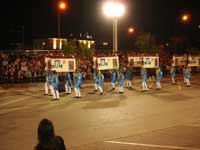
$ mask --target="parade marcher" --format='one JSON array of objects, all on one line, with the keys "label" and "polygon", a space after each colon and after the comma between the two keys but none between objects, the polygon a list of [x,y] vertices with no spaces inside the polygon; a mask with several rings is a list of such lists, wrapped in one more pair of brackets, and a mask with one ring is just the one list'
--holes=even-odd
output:
[{"label": "parade marcher", "polygon": [[170,69],[171,78],[172,82],[172,84],[175,84],[176,70],[176,69],[173,65]]},{"label": "parade marcher", "polygon": [[70,72],[68,72],[67,74],[66,72],[66,77],[65,90],[67,94],[71,94],[72,82]]},{"label": "parade marcher", "polygon": [[131,69],[128,65],[126,72],[127,88],[133,89],[132,88],[132,82],[133,74]]},{"label": "parade marcher", "polygon": [[112,71],[111,78],[112,90],[115,90],[115,84],[117,77],[117,70],[115,69]]},{"label": "parade marcher", "polygon": [[190,80],[191,78],[191,72],[192,72],[191,68],[187,65],[186,70],[185,68],[185,73],[186,83],[188,87],[191,86]]},{"label": "parade marcher", "polygon": [[98,74],[98,79],[99,79],[98,83],[98,87],[100,91],[100,95],[103,95],[103,91],[104,81],[104,75],[103,74],[99,69]]},{"label": "parade marcher", "polygon": [[93,77],[94,85],[94,91],[98,91],[98,80],[99,82],[98,77],[98,73],[97,69],[94,69]]},{"label": "parade marcher", "polygon": [[60,99],[59,92],[59,77],[56,71],[54,71],[53,74],[53,100],[59,100]]},{"label": "parade marcher", "polygon": [[82,75],[80,70],[77,70],[75,76],[74,74],[75,83],[74,87],[75,93],[75,97],[77,98],[81,98],[81,94],[80,90],[82,82]]},{"label": "parade marcher", "polygon": [[124,92],[123,87],[125,76],[123,72],[121,70],[120,72],[118,84],[118,89],[119,93],[123,93]]},{"label": "parade marcher", "polygon": [[186,80],[186,68],[187,67],[183,66],[182,70],[184,81],[185,85],[187,83]]},{"label": "parade marcher", "polygon": [[45,95],[48,95],[48,91],[50,88],[50,95],[53,95],[53,85],[52,87],[53,80],[52,73],[49,69],[46,73],[46,77],[45,88]]},{"label": "parade marcher", "polygon": [[156,69],[156,85],[157,85],[156,89],[161,89],[161,81],[163,74],[163,73],[160,67]]},{"label": "parade marcher", "polygon": [[148,91],[149,90],[147,86],[147,82],[146,84],[147,80],[147,69],[142,66],[141,70],[141,74],[142,86],[142,91]]}]

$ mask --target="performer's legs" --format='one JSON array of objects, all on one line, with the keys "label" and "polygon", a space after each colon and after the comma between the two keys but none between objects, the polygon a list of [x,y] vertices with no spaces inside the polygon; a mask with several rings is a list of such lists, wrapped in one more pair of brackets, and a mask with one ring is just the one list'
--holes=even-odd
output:
[{"label": "performer's legs", "polygon": [[94,90],[97,91],[98,89],[96,82],[94,85]]},{"label": "performer's legs", "polygon": [[78,97],[78,89],[76,88],[74,88],[75,93],[75,97]]},{"label": "performer's legs", "polygon": [[145,84],[142,80],[142,89],[144,92],[145,88]]},{"label": "performer's legs", "polygon": [[101,86],[98,86],[99,90],[100,90],[100,94],[104,93],[103,92],[103,90]]},{"label": "performer's legs", "polygon": [[173,76],[172,77],[172,82],[174,85],[175,81],[175,80]]},{"label": "performer's legs", "polygon": [[59,92],[58,90],[55,90],[56,95],[56,99],[60,100],[58,99],[60,99]]},{"label": "performer's legs", "polygon": [[72,94],[71,93],[71,88],[72,87],[68,86],[68,93]]},{"label": "performer's legs", "polygon": [[115,83],[112,82],[111,84],[112,84],[113,89],[115,89]]},{"label": "performer's legs", "polygon": [[49,84],[45,83],[45,94],[48,95],[48,85]]},{"label": "performer's legs", "polygon": [[50,90],[50,94],[53,95],[54,91],[54,87],[51,85],[49,85]]},{"label": "performer's legs", "polygon": [[80,88],[77,89],[77,94],[79,98],[81,97]]},{"label": "performer's legs", "polygon": [[68,90],[68,86],[69,85],[65,84],[65,89],[66,93],[70,92]]},{"label": "performer's legs", "polygon": [[147,84],[148,83],[144,82],[145,90],[149,90],[147,86]]},{"label": "performer's legs", "polygon": [[55,100],[56,98],[56,94],[54,88],[52,88],[53,99]]}]

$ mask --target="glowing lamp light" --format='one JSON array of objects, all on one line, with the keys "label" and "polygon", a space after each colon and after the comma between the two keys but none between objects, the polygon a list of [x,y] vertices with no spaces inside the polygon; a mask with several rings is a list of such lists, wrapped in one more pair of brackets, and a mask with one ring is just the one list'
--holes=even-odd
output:
[{"label": "glowing lamp light", "polygon": [[67,8],[67,4],[65,2],[61,1],[58,3],[58,10],[61,11],[65,11]]},{"label": "glowing lamp light", "polygon": [[103,11],[106,16],[111,17],[118,17],[123,16],[125,12],[125,8],[123,4],[118,2],[110,1],[108,2],[106,2],[103,6]]},{"label": "glowing lamp light", "polygon": [[135,31],[133,27],[130,27],[128,30],[129,33],[133,33]]},{"label": "glowing lamp light", "polygon": [[183,22],[185,22],[189,21],[190,17],[190,15],[189,14],[185,14],[181,16],[183,17],[181,18]]}]

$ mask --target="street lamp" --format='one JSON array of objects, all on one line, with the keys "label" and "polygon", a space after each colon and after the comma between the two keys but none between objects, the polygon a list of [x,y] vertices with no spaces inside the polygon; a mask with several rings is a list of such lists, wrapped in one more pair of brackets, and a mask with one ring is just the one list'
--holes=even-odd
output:
[{"label": "street lamp", "polygon": [[61,13],[65,11],[67,8],[67,3],[64,1],[59,1],[57,4],[58,20],[58,38],[62,37],[61,36],[61,28],[60,17]]},{"label": "street lamp", "polygon": [[128,33],[131,34],[135,32],[135,31],[134,27],[129,27],[128,29]]},{"label": "street lamp", "polygon": [[117,32],[117,19],[122,16],[123,16],[125,12],[125,8],[123,4],[119,2],[113,1],[110,1],[106,2],[103,6],[103,10],[104,14],[108,17],[112,17],[113,19],[113,51],[117,51],[118,49],[118,42],[117,39],[118,41],[117,37],[118,39],[117,35],[118,37]]},{"label": "street lamp", "polygon": [[184,14],[181,16],[181,20],[184,22],[189,22],[190,19],[190,15],[188,14]]}]

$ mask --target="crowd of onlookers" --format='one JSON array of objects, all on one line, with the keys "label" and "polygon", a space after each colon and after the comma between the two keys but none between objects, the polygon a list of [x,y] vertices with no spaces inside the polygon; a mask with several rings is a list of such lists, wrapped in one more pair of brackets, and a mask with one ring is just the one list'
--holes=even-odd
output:
[{"label": "crowd of onlookers", "polygon": [[[44,57],[47,56],[64,57],[65,55],[61,52],[52,53],[46,52],[29,53],[25,52],[1,52],[0,55],[0,83],[16,83],[37,82],[44,82],[46,77],[45,76],[45,64]],[[120,51],[116,53],[110,52],[105,52],[101,51],[96,53],[93,55],[97,57],[112,56],[119,56],[119,62],[120,68],[126,68],[126,67],[128,63],[128,56],[141,56],[141,53],[129,52],[122,52]],[[90,79],[92,78],[93,68],[93,62],[92,58],[82,57],[78,58],[77,59],[77,65],[80,70],[81,68],[82,76],[83,74],[83,79]],[[169,72],[170,66],[167,62],[170,62],[165,60],[166,64],[162,63],[162,68],[164,73],[165,73]],[[140,69],[138,68],[133,69],[134,73],[134,74],[139,75]],[[70,55],[67,57],[74,57],[76,56]],[[142,55],[146,55],[143,52]],[[151,72],[151,70],[148,71]]]},{"label": "crowd of onlookers", "polygon": [[36,55],[31,55],[27,53],[1,53],[0,56],[0,69],[1,67],[0,75],[1,79],[0,80],[2,82],[10,83],[23,82],[27,82],[38,81],[43,80],[44,76],[44,69],[45,65],[43,57],[44,56],[40,54]]}]

